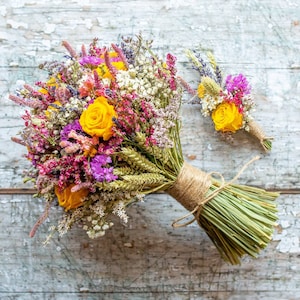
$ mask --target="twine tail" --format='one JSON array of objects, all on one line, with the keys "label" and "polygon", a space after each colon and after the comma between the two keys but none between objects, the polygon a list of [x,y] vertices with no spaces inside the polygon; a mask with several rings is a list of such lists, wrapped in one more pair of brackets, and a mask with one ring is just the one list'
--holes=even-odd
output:
[{"label": "twine tail", "polygon": [[248,124],[249,128],[249,133],[258,139],[260,142],[260,143],[266,152],[267,151],[271,150],[273,137],[267,137],[262,129],[259,125],[259,124],[254,121],[250,121]]}]

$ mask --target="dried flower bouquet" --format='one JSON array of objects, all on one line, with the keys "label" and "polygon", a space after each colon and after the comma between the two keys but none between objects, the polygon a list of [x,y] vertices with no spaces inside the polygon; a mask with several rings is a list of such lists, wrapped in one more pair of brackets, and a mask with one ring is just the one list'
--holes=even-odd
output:
[{"label": "dried flower bouquet", "polygon": [[241,129],[243,129],[258,139],[265,151],[271,150],[272,146],[272,138],[266,136],[264,132],[257,122],[255,122],[251,112],[254,106],[253,97],[251,93],[251,87],[247,79],[242,73],[235,76],[229,75],[224,79],[221,71],[211,51],[207,53],[207,61],[204,60],[200,54],[195,51],[187,50],[186,54],[192,63],[194,68],[200,73],[200,79],[196,92],[189,88],[189,90],[193,95],[197,96],[202,107],[202,115],[205,117],[211,117],[216,131],[220,132],[226,137],[232,137],[232,134]]},{"label": "dried flower bouquet", "polygon": [[112,226],[111,215],[117,215],[124,223],[128,222],[126,211],[130,203],[140,200],[144,195],[158,191],[165,191],[187,208],[207,233],[225,259],[233,264],[239,263],[240,257],[246,253],[255,256],[271,239],[276,217],[276,206],[274,200],[279,194],[248,186],[242,186],[216,179],[184,162],[180,141],[180,109],[182,98],[182,89],[175,65],[176,59],[172,54],[167,54],[165,61],[153,53],[150,42],[139,36],[122,40],[121,45],[99,46],[96,38],[87,49],[82,46],[80,55],[66,42],[62,43],[70,53],[63,62],[55,61],[46,63],[41,67],[47,70],[49,75],[47,81],[36,82],[37,89],[25,84],[23,89],[10,96],[11,101],[31,108],[23,114],[24,126],[19,137],[13,137],[14,141],[27,147],[27,158],[31,164],[31,169],[27,171],[26,178],[33,181],[38,192],[37,196],[45,198],[46,204],[45,211],[29,234],[33,237],[38,227],[48,216],[51,205],[58,203],[64,210],[62,218],[56,226],[52,226],[53,231],[63,235],[76,223],[84,229],[90,238],[96,238],[103,235]]}]

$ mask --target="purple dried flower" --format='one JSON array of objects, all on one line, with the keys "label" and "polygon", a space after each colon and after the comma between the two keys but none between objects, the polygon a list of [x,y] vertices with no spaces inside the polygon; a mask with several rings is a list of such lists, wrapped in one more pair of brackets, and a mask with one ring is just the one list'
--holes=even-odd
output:
[{"label": "purple dried flower", "polygon": [[214,79],[214,76],[209,65],[206,63],[199,53],[197,53],[194,51],[193,51],[195,55],[198,60],[198,61],[201,65],[201,67],[199,67],[193,66],[193,68],[197,70],[200,74],[200,78],[208,76],[209,77],[213,79]]},{"label": "purple dried flower", "polygon": [[251,88],[246,78],[243,74],[240,74],[236,76],[228,75],[225,82],[226,88],[228,92],[233,94],[238,93],[240,93],[244,95],[250,94]]},{"label": "purple dried flower", "polygon": [[79,60],[79,63],[82,65],[89,65],[96,66],[100,65],[103,61],[103,60],[95,56],[85,56],[83,57]]},{"label": "purple dried flower", "polygon": [[112,161],[110,157],[106,155],[96,155],[91,161],[90,165],[91,167],[92,174],[96,181],[102,182],[107,181],[105,182],[110,182],[118,178],[113,173],[113,167],[102,167],[108,164],[112,162]]},{"label": "purple dried flower", "polygon": [[135,54],[131,47],[127,47],[129,46],[127,44],[122,42],[121,44],[121,48],[122,52],[124,55],[129,65],[130,64],[134,64],[135,60]]},{"label": "purple dried flower", "polygon": [[75,120],[71,123],[67,124],[62,130],[60,134],[61,138],[61,140],[68,140],[69,138],[69,133],[73,130],[77,132],[80,131],[82,131],[82,128],[80,124],[78,119],[76,120]]}]

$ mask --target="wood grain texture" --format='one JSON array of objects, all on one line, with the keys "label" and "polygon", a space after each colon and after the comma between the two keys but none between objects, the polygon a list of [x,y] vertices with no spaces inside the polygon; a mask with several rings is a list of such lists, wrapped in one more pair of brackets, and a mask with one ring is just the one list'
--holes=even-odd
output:
[{"label": "wood grain texture", "polygon": [[[277,230],[274,239],[256,260],[245,257],[240,266],[231,266],[221,260],[215,248],[203,231],[198,226],[193,224],[185,228],[175,229],[171,228],[171,222],[185,212],[182,208],[172,197],[161,195],[152,195],[147,197],[144,203],[135,204],[129,210],[130,221],[126,227],[118,222],[102,239],[90,240],[82,229],[74,228],[63,238],[54,237],[51,244],[43,247],[42,243],[47,235],[47,228],[51,223],[44,224],[34,239],[27,237],[31,227],[42,211],[41,201],[33,202],[30,196],[10,196],[0,195],[1,210],[0,216],[7,229],[1,232],[1,250],[3,258],[0,265],[0,298],[12,295],[30,296],[37,300],[42,294],[46,300],[48,295],[52,295],[53,299],[64,299],[69,294],[78,300],[88,295],[88,299],[96,299],[101,295],[100,299],[256,299],[294,299],[291,294],[298,295],[300,278],[299,271],[299,244],[287,250],[288,240],[298,238],[296,230],[300,225],[299,220],[294,217],[300,213],[300,205],[299,196],[280,197],[278,201],[280,212],[281,229]],[[61,208],[53,208],[50,217],[51,222],[54,222]]]},{"label": "wood grain texture", "polygon": [[[300,251],[299,235],[300,201],[298,193],[300,188],[300,103],[300,4],[295,0],[249,0],[245,1],[197,0],[66,0],[41,1],[32,0],[0,1],[0,187],[3,192],[0,196],[0,299],[198,299],[202,300],[215,299],[237,300],[242,299],[300,299],[299,259]],[[261,159],[250,166],[239,178],[239,182],[271,189],[278,189],[286,191],[279,199],[279,224],[273,241],[257,259],[245,258],[240,266],[230,266],[224,263],[204,232],[193,224],[185,228],[173,229],[170,224],[185,213],[184,209],[170,197],[164,194],[147,196],[145,203],[134,204],[129,213],[131,218],[127,228],[117,222],[103,239],[90,240],[80,228],[75,228],[64,238],[56,238],[46,248],[41,245],[47,234],[47,226],[60,216],[60,208],[52,208],[51,219],[43,225],[34,239],[29,239],[28,233],[44,207],[42,201],[29,195],[19,193],[21,188],[33,188],[30,184],[22,184],[22,170],[29,166],[22,156],[26,149],[11,142],[10,137],[17,134],[23,125],[20,116],[23,110],[9,101],[7,96],[25,81],[30,84],[47,76],[37,66],[47,60],[62,59],[65,52],[60,42],[67,39],[78,51],[82,43],[87,44],[96,36],[104,43],[119,42],[122,36],[134,35],[141,31],[146,38],[153,38],[155,51],[164,56],[169,50],[178,57],[178,71],[193,87],[197,87],[198,75],[191,67],[184,54],[184,48],[204,48],[212,50],[225,73],[244,73],[252,84],[257,106],[255,117],[268,134],[275,138],[272,152],[266,155],[255,140],[245,133],[237,133],[235,141],[231,144],[222,141],[209,120],[202,117],[199,106],[184,105],[182,110],[183,126],[181,135],[184,154],[188,162],[204,170],[221,172],[227,180],[232,178],[243,164],[259,153]],[[11,188],[18,188],[18,194],[9,192]]]},{"label": "wood grain texture", "polygon": [[[0,65],[2,70],[0,80],[0,93],[4,104],[0,109],[1,127],[0,140],[1,144],[0,161],[2,162],[0,176],[1,187],[20,186],[20,176],[27,163],[19,156],[26,150],[10,142],[10,137],[18,132],[22,124],[20,116],[22,109],[15,106],[6,99],[8,92],[12,93],[23,80],[31,84],[47,75],[36,67],[46,60],[61,59],[66,52],[61,45],[62,40],[66,39],[78,50],[82,43],[88,44],[94,37],[98,37],[105,43],[120,40],[121,35],[133,35],[141,30],[146,37],[153,38],[155,50],[163,55],[170,51],[178,56],[179,64],[179,73],[195,87],[198,79],[198,74],[192,70],[184,55],[184,49],[188,47],[196,48],[200,45],[213,50],[225,72],[244,73],[250,80],[256,95],[257,107],[255,117],[268,134],[275,138],[273,152],[266,156],[256,141],[244,133],[237,134],[237,139],[242,146],[225,144],[214,130],[210,120],[203,119],[198,108],[188,106],[183,109],[183,122],[182,138],[183,148],[186,155],[197,155],[193,164],[207,171],[212,170],[222,172],[228,178],[233,177],[237,168],[256,154],[263,155],[263,160],[253,168],[251,173],[241,177],[242,182],[272,188],[299,188],[298,178],[300,161],[299,156],[293,155],[299,148],[299,102],[297,98],[299,91],[299,35],[300,27],[297,23],[297,7],[291,4],[281,8],[279,4],[269,1],[249,1],[243,4],[232,1],[214,1],[205,6],[205,2],[197,5],[197,1],[142,1],[143,5],[136,1],[103,2],[99,5],[91,0],[83,6],[76,1],[71,1],[65,6],[58,1],[50,6],[44,1],[29,3],[18,1],[19,4],[1,8],[5,22],[0,30],[2,36]],[[112,18],[111,5],[115,14]],[[122,19],[122,26],[117,25]],[[221,11],[224,17],[220,18]]]}]

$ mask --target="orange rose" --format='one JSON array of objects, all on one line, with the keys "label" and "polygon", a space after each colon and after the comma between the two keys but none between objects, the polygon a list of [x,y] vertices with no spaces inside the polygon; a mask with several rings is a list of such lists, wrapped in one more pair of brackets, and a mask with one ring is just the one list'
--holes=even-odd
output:
[{"label": "orange rose", "polygon": [[89,105],[87,109],[82,113],[79,122],[82,127],[83,131],[91,136],[95,136],[102,137],[105,141],[110,139],[113,133],[112,128],[114,124],[113,121],[113,117],[116,117],[116,113],[113,106],[108,103],[106,97],[101,96],[96,98],[93,103]]},{"label": "orange rose", "polygon": [[64,207],[66,211],[71,210],[69,209],[74,209],[83,205],[83,199],[89,194],[89,190],[87,189],[81,189],[75,192],[70,191],[75,185],[76,184],[72,184],[67,187],[61,191],[60,190],[56,185],[55,189],[55,193],[58,199],[58,202],[60,206]]},{"label": "orange rose", "polygon": [[213,111],[212,116],[213,121],[215,125],[215,129],[218,131],[227,132],[234,132],[242,127],[243,116],[242,115],[238,110],[235,104],[233,103],[228,102],[224,102],[217,106],[217,108]]}]

